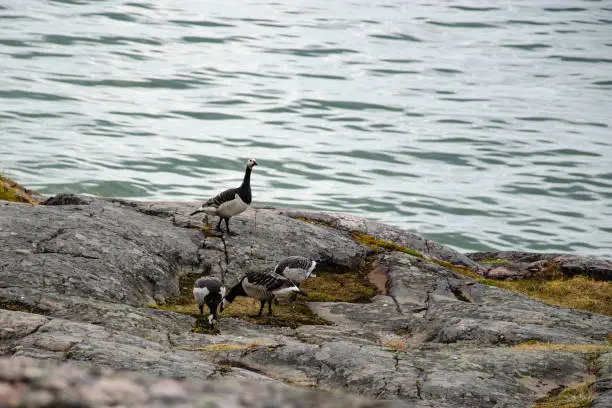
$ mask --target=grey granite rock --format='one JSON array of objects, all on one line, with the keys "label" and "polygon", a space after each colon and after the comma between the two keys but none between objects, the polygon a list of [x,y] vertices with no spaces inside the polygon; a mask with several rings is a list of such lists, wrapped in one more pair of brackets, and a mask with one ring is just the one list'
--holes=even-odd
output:
[{"label": "grey granite rock", "polygon": [[[514,349],[513,345],[527,341],[575,344],[603,344],[612,329],[611,317],[549,305],[518,294],[482,284],[429,261],[440,260],[484,271],[483,257],[471,259],[451,249],[399,229],[352,216],[291,210],[251,209],[231,220],[236,236],[220,236],[202,228],[202,218],[188,215],[198,203],[138,202],[61,195],[38,207],[0,202],[0,354],[9,357],[0,361],[0,398],[17,398],[27,406],[44,406],[87,391],[84,406],[108,406],[120,400],[124,406],[189,406],[199,402],[229,406],[263,406],[268,402],[297,406],[518,407],[528,406],[552,390],[592,376],[591,356],[576,352]],[[192,316],[146,307],[179,294],[179,279],[188,275],[214,274],[231,286],[247,270],[271,270],[279,258],[298,254],[320,260],[321,267],[333,272],[353,272],[367,265],[381,292],[371,303],[307,302],[310,309],[333,324],[328,326],[273,327],[220,316],[218,335],[194,333]],[[398,252],[376,253],[354,241],[353,230],[420,251],[425,259]],[[600,354],[594,406],[607,406],[610,396],[609,354]],[[54,389],[44,385],[53,378],[68,378],[84,378],[83,382],[66,380]],[[304,390],[304,386],[345,394],[336,396]],[[149,375],[116,373],[105,370],[128,370]],[[8,380],[4,372],[15,373],[17,380]],[[118,389],[104,397],[100,390]],[[44,364],[31,359],[50,360]]]},{"label": "grey granite rock", "polygon": [[612,406],[612,352],[608,352],[599,356],[596,362],[598,370],[597,374],[597,378],[593,386],[596,396],[590,408],[606,408]]},{"label": "grey granite rock", "polygon": [[612,328],[612,319],[605,316],[547,304],[510,291],[464,279],[456,273],[403,253],[396,252],[380,257],[379,266],[390,278],[391,291],[405,311],[416,311],[420,317],[411,327],[412,333],[432,341],[447,343],[467,341],[489,344],[502,344],[511,345],[527,341],[536,341],[562,343],[596,343],[605,341]]},{"label": "grey granite rock", "polygon": [[368,401],[354,397],[288,387],[281,384],[264,383],[254,380],[223,380],[206,382],[189,380],[180,380],[143,374],[119,372],[99,368],[83,369],[67,364],[54,364],[50,362],[24,358],[0,358],[0,406],[40,408],[47,407],[88,407],[95,408],[119,406],[126,407],[185,407],[236,408],[245,407],[328,408],[344,406],[348,407],[367,408],[417,407],[417,405],[397,402]]},{"label": "grey granite rock", "polygon": [[543,253],[529,253],[514,251],[498,251],[496,252],[479,252],[466,254],[469,258],[482,264],[486,269],[485,275],[497,279],[518,279],[533,278],[553,271],[569,277],[577,275],[586,275],[598,280],[607,281],[612,281],[612,261],[597,258],[590,256],[581,256],[565,254]]},{"label": "grey granite rock", "polygon": [[420,236],[406,231],[396,227],[347,214],[330,213],[301,210],[279,210],[278,213],[286,215],[293,218],[303,218],[321,222],[327,224],[335,229],[347,231],[355,231],[364,234],[370,235],[380,239],[394,243],[401,246],[413,249],[430,258],[451,263],[457,265],[469,267],[475,270],[483,269],[481,265],[451,248]]}]

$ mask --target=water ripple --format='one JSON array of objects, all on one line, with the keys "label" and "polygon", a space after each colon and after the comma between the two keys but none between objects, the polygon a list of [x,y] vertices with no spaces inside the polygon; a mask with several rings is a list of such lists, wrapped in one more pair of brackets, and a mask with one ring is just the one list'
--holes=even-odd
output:
[{"label": "water ripple", "polygon": [[596,1],[520,2],[510,5],[488,0],[477,2],[378,3],[358,0],[350,4],[324,2],[265,4],[247,1],[234,8],[220,2],[174,2],[57,0],[45,2],[5,2],[0,7],[0,57],[3,71],[0,103],[0,154],[3,158],[2,170],[44,193],[67,192],[150,199],[203,199],[241,181],[247,156],[259,159],[252,179],[255,203],[354,213],[401,226],[462,250],[510,249],[592,253],[610,258],[612,204],[611,141],[612,79],[609,73],[611,10]]}]

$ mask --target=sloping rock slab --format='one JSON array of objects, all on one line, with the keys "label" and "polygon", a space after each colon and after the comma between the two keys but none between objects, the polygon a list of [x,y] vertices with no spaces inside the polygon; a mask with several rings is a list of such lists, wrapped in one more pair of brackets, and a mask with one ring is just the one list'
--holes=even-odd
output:
[{"label": "sloping rock slab", "polygon": [[417,312],[419,317],[409,329],[414,334],[423,334],[425,339],[445,343],[452,343],[462,341],[473,341],[484,344],[514,344],[531,340],[561,343],[595,343],[604,342],[608,333],[612,332],[612,319],[602,315],[550,305],[510,291],[468,280],[453,272],[407,254],[396,252],[381,257],[377,264],[389,277],[390,290],[406,313]]},{"label": "sloping rock slab", "polygon": [[590,408],[607,408],[612,406],[612,352],[608,352],[600,356],[597,361],[598,369],[598,377],[593,386],[596,396]]},{"label": "sloping rock slab", "polygon": [[360,408],[418,407],[418,405],[395,402],[369,401],[353,397],[303,389],[292,388],[279,384],[263,383],[251,380],[217,381],[208,382],[170,379],[141,374],[116,372],[104,369],[92,369],[86,370],[66,364],[57,364],[25,358],[1,358],[0,363],[0,406],[25,406],[33,408],[53,407],[90,407],[94,408],[115,406],[130,407],[191,407],[198,406],[232,408],[248,407],[327,408],[342,406]]},{"label": "sloping rock slab", "polygon": [[179,377],[206,378],[213,377],[216,371],[215,365],[194,359],[192,354],[185,351],[173,350],[166,346],[135,336],[107,329],[101,326],[58,319],[45,318],[38,315],[4,310],[0,310],[0,351],[16,356],[22,356],[63,361],[68,360],[88,366],[92,365],[117,369],[141,370],[165,376]]},{"label": "sloping rock slab", "polygon": [[[220,277],[228,285],[232,285],[248,270],[271,271],[279,260],[292,255],[301,255],[316,260],[320,263],[319,269],[333,268],[347,271],[358,269],[362,261],[371,251],[355,242],[347,231],[330,229],[296,220],[287,216],[279,215],[275,210],[251,208],[238,216],[232,218],[229,225],[234,235],[220,234],[206,226],[206,233],[200,233],[201,242],[199,256],[202,261],[201,269]],[[192,217],[188,216],[200,203],[146,202],[118,202],[139,212],[170,220],[175,225],[187,228],[201,228],[206,220],[214,227],[218,218],[198,215]]]},{"label": "sloping rock slab", "polygon": [[581,256],[565,254],[531,253],[512,251],[500,251],[496,252],[479,252],[466,254],[469,258],[482,264],[487,270],[485,276],[496,279],[521,279],[536,278],[552,269],[557,273],[570,277],[577,275],[585,275],[601,281],[612,281],[612,261],[597,258],[590,256]]},{"label": "sloping rock slab", "polygon": [[363,218],[347,214],[331,213],[302,210],[294,210],[285,209],[276,211],[280,214],[283,214],[293,218],[301,218],[314,221],[328,225],[333,228],[350,232],[353,231],[373,236],[382,240],[388,241],[401,246],[413,249],[423,254],[424,256],[446,262],[456,265],[468,267],[476,271],[483,269],[481,265],[462,254],[445,245],[440,244],[416,234],[408,232],[397,227],[373,221]]},{"label": "sloping rock slab", "polygon": [[0,290],[0,298],[29,299],[39,300],[48,294],[85,297],[108,302],[119,302],[137,306],[153,302],[178,293],[178,277],[188,270],[198,271],[200,263],[197,250],[201,239],[197,231],[175,227],[169,221],[144,215],[136,211],[107,201],[90,199],[87,205],[30,206],[8,203],[0,206],[0,267],[2,284]]},{"label": "sloping rock slab", "polygon": [[[576,351],[516,350],[509,346],[529,340],[571,344],[601,344],[612,331],[612,318],[549,305],[509,291],[480,284],[432,262],[400,252],[375,253],[352,240],[351,231],[360,231],[405,246],[431,251],[424,255],[471,267],[479,265],[456,252],[400,230],[358,218],[341,215],[308,213],[305,218],[325,220],[325,225],[300,221],[280,210],[250,209],[230,222],[237,235],[217,235],[208,230],[201,217],[188,217],[197,203],[138,203],[82,197],[65,197],[48,206],[0,204],[0,307],[30,312],[0,310],[0,355],[54,360],[56,365],[66,361],[79,366],[150,372],[164,378],[187,378],[203,382],[175,402],[190,405],[202,389],[216,392],[210,381],[220,377],[256,379],[263,394],[229,383],[223,404],[261,404],[260,398],[269,394],[271,403],[282,403],[297,394],[295,404],[309,404],[316,399],[300,386],[346,392],[416,407],[524,407],[556,388],[592,375],[589,357]],[[334,324],[329,326],[302,326],[295,329],[254,324],[221,315],[218,335],[192,333],[193,317],[145,307],[179,293],[179,277],[209,273],[221,277],[229,286],[248,270],[270,270],[281,257],[297,254],[310,256],[332,271],[345,272],[361,269],[367,256],[371,275],[381,279],[384,292],[367,304],[308,302],[311,309]],[[597,400],[605,401],[609,392],[606,372],[596,379]],[[146,386],[142,391],[152,406],[159,400],[146,394],[157,389]],[[0,381],[0,397],[14,389]],[[155,377],[150,384],[166,380]],[[170,405],[176,400],[164,395]],[[43,369],[52,373],[54,364]],[[126,390],[125,404],[131,401]]]}]

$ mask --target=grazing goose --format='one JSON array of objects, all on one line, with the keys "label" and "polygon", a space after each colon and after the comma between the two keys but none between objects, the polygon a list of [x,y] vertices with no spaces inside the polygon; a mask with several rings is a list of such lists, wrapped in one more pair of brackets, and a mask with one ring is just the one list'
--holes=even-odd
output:
[{"label": "grazing goose", "polygon": [[234,216],[239,214],[246,210],[251,202],[252,198],[250,183],[250,177],[252,169],[257,163],[255,159],[249,159],[247,165],[243,181],[240,187],[226,190],[202,204],[200,208],[189,215],[192,216],[198,213],[203,212],[210,215],[219,217],[219,221],[216,227],[217,231],[221,231],[221,221],[225,219],[227,233],[231,234],[229,228],[229,219]]},{"label": "grazing goose", "polygon": [[317,266],[317,262],[308,258],[300,256],[290,256],[280,261],[275,267],[274,272],[291,280],[298,288],[304,280],[310,277],[316,277],[314,270]]},{"label": "grazing goose", "polygon": [[212,330],[217,319],[217,308],[226,294],[226,289],[218,278],[214,277],[201,277],[194,283],[193,293],[200,310],[200,314],[203,314],[203,308],[205,303],[210,311],[208,318],[210,327]]},{"label": "grazing goose", "polygon": [[269,315],[272,315],[272,306],[271,301],[275,296],[294,292],[306,296],[308,295],[299,289],[291,280],[275,273],[257,272],[248,272],[236,285],[231,288],[223,300],[220,308],[221,312],[238,296],[248,296],[260,300],[261,307],[257,316],[261,316],[266,302],[268,302]]}]

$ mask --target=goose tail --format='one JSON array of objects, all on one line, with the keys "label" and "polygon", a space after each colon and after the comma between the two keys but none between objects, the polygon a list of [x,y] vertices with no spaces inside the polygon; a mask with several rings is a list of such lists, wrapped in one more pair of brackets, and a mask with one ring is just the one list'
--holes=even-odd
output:
[{"label": "goose tail", "polygon": [[215,215],[216,215],[216,208],[208,206],[202,206],[200,207],[190,214],[190,216],[192,216],[199,213],[205,213],[212,216]]}]

